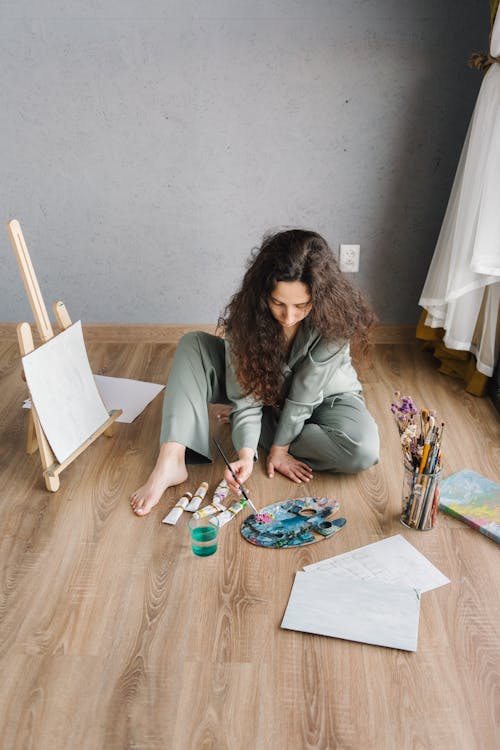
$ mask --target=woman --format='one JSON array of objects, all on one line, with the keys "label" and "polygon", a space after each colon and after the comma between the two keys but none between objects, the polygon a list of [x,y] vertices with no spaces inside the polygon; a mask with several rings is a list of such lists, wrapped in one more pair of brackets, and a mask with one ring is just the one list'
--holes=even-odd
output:
[{"label": "woman", "polygon": [[[186,463],[211,462],[207,403],[229,403],[233,445],[239,458],[230,465],[243,485],[252,473],[259,443],[267,450],[267,474],[272,478],[276,471],[298,483],[310,481],[313,470],[354,473],[369,467],[378,461],[379,445],[378,430],[364,403],[361,386],[350,359],[350,342],[359,353],[367,350],[369,330],[375,321],[375,316],[361,294],[345,278],[325,240],[314,231],[288,230],[267,237],[246,272],[240,290],[234,295],[219,322],[226,340],[200,331],[187,334],[179,341],[166,388],[158,460],[147,482],[131,496],[131,505],[136,515],[145,515],[155,506],[166,489],[187,480]],[[236,483],[227,470],[225,476],[232,490],[239,491]]]}]

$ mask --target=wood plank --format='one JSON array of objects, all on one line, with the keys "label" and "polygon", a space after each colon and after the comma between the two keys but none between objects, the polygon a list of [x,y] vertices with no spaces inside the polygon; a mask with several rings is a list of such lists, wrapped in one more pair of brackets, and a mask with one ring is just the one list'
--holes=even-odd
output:
[{"label": "wood plank", "polygon": [[[177,343],[181,336],[191,331],[200,330],[215,334],[216,323],[212,324],[83,324],[83,331],[86,342],[91,343],[155,343],[159,344]],[[406,343],[415,339],[416,325],[380,325],[375,328],[373,335],[373,340],[375,344]],[[0,323],[0,341],[8,341],[15,338],[15,323]],[[40,344],[34,331],[35,346]]]},{"label": "wood plank", "polygon": [[[363,371],[366,399],[378,422],[382,441],[381,463],[357,476],[317,474],[306,492],[338,498],[348,523],[340,535],[297,550],[264,550],[243,541],[237,520],[222,529],[218,554],[205,560],[191,554],[185,518],[169,529],[160,521],[184,490],[192,490],[205,478],[213,489],[223,473],[222,461],[190,468],[190,480],[168,492],[150,516],[139,520],[129,509],[128,496],[148,474],[156,458],[162,399],[157,397],[132,425],[117,424],[114,440],[94,442],[66,471],[58,494],[47,493],[40,476],[38,457],[24,453],[26,413],[20,408],[27,389],[20,379],[16,345],[0,340],[2,450],[0,454],[0,568],[2,599],[0,626],[0,732],[5,747],[64,748],[204,748],[300,750],[307,748],[373,749],[494,750],[499,737],[500,644],[500,583],[497,545],[455,519],[440,513],[432,532],[408,531],[399,522],[402,468],[398,436],[388,407],[395,389],[411,394],[418,404],[437,408],[446,425],[444,452],[446,475],[467,466],[500,482],[500,422],[491,401],[466,394],[458,382],[437,373],[434,359],[416,343],[376,346],[372,364]],[[451,584],[423,595],[418,649],[415,654],[279,629],[295,572],[306,564],[338,554],[399,532],[451,578]],[[144,341],[139,344],[91,342],[89,351],[93,372],[162,382],[167,376],[175,346]],[[261,457],[248,486],[260,505],[306,493],[283,478],[267,479]],[[229,428],[218,424],[211,413],[213,432],[229,446]]]}]

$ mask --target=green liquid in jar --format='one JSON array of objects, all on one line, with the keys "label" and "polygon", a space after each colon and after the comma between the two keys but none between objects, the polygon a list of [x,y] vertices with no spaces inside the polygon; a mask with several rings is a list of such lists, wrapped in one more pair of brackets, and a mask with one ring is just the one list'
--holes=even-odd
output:
[{"label": "green liquid in jar", "polygon": [[194,554],[198,556],[209,556],[215,553],[217,549],[217,528],[201,527],[193,529],[191,534],[192,538],[192,549]]}]

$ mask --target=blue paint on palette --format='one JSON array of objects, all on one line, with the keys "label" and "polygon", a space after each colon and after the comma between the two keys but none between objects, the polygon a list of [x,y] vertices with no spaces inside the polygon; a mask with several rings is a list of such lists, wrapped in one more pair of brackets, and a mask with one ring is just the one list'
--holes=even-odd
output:
[{"label": "blue paint on palette", "polygon": [[246,540],[255,545],[272,548],[284,548],[297,547],[317,542],[330,537],[342,529],[346,523],[346,518],[333,519],[329,518],[341,507],[337,500],[325,498],[303,497],[269,505],[260,510],[258,514],[251,515],[242,523],[241,532]]}]

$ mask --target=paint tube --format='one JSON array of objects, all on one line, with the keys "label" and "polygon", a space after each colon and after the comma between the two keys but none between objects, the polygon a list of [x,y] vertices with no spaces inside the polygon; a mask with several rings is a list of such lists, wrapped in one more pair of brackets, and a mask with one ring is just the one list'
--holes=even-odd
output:
[{"label": "paint tube", "polygon": [[218,515],[217,515],[215,519],[211,519],[210,522],[214,524],[218,523],[219,527],[223,526],[230,521],[244,508],[246,504],[246,500],[241,500],[234,503],[226,510]]},{"label": "paint tube", "polygon": [[185,509],[186,509],[192,497],[192,493],[186,492],[178,501],[174,507],[162,521],[162,523],[173,525],[175,525]]},{"label": "paint tube", "polygon": [[211,504],[194,513],[194,518],[200,518],[207,517],[226,510],[226,507],[223,502],[229,493],[230,489],[225,479],[223,478],[215,490]]},{"label": "paint tube", "polygon": [[221,504],[218,500],[214,499],[211,504],[206,506],[193,514],[193,518],[198,519],[210,516],[215,514],[226,510],[225,506]]},{"label": "paint tube", "polygon": [[186,508],[186,512],[194,512],[198,510],[207,492],[208,488],[208,482],[202,482],[196,491],[189,504]]},{"label": "paint tube", "polygon": [[[223,504],[226,498],[230,491],[230,489],[225,479],[222,479],[216,489],[214,493],[212,503],[216,500],[221,504]],[[225,505],[224,508],[225,511]]]}]

